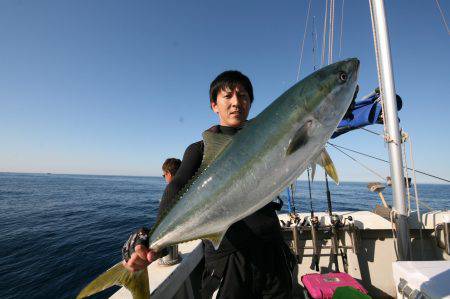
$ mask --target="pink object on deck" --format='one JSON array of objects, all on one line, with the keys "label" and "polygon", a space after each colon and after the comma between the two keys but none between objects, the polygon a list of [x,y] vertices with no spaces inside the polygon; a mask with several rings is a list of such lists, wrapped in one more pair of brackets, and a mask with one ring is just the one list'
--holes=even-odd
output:
[{"label": "pink object on deck", "polygon": [[344,286],[350,286],[356,289],[365,294],[369,293],[355,280],[355,279],[346,273],[340,273],[317,274],[307,274],[302,276],[301,280],[304,286],[312,298],[317,299],[321,298],[331,299],[333,295],[336,288]]}]

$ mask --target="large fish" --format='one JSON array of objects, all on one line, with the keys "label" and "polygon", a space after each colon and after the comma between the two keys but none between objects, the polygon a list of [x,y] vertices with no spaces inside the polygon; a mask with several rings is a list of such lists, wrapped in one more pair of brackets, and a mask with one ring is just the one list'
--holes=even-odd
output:
[{"label": "large fish", "polygon": [[[222,134],[204,133],[205,152],[200,170],[181,192],[175,205],[154,226],[150,238],[150,248],[158,251],[170,245],[197,239],[210,239],[217,248],[230,225],[262,208],[298,177],[310,164],[327,155],[322,154],[322,150],[349,106],[356,87],[357,75],[360,62],[356,59],[348,59],[325,67],[313,73],[289,89],[232,137]],[[131,274],[119,263],[97,278],[83,290],[78,297],[82,298],[96,293],[113,285],[123,285],[131,291],[134,298],[149,298],[150,294],[148,283],[147,270]]]}]

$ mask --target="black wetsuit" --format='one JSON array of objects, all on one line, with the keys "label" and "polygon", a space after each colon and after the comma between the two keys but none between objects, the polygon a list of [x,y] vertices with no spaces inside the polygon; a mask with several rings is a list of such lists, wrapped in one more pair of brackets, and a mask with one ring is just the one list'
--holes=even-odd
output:
[{"label": "black wetsuit", "polygon": [[[204,241],[205,257],[205,268],[202,279],[202,296],[206,298],[210,297],[213,291],[220,287],[217,298],[290,298],[292,287],[291,274],[289,266],[289,250],[283,242],[277,215],[274,209],[275,205],[271,203],[253,214],[233,224],[228,230],[217,252],[210,241]],[[179,191],[197,171],[202,161],[204,148],[203,140],[190,145],[185,151],[181,165],[171,183],[168,184],[164,192],[160,205],[159,213],[170,207]],[[216,126],[211,128],[213,132],[230,135],[234,135],[239,129],[229,127]]]}]

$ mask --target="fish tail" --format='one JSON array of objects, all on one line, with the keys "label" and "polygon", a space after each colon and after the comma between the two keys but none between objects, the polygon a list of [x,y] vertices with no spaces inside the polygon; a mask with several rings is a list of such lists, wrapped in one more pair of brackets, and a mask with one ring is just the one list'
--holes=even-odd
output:
[{"label": "fish tail", "polygon": [[121,261],[114,266],[99,276],[88,285],[78,294],[77,299],[85,298],[104,290],[112,286],[123,286],[129,290],[132,293],[133,299],[146,299],[150,298],[149,282],[147,269],[132,273],[123,266]]}]

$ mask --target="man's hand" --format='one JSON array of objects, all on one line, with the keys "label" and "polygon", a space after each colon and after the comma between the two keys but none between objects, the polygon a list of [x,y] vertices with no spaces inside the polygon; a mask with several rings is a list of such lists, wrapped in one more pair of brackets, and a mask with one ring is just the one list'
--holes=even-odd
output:
[{"label": "man's hand", "polygon": [[157,259],[155,252],[148,249],[149,235],[149,230],[146,228],[141,228],[131,235],[127,241],[122,247],[123,265],[127,269],[132,272],[134,272],[145,269],[153,260]]},{"label": "man's hand", "polygon": [[130,259],[127,261],[123,260],[123,266],[129,270],[129,271],[134,272],[139,271],[144,269],[152,262],[156,259],[156,254],[143,245],[138,245],[134,248],[135,250],[131,255]]}]

